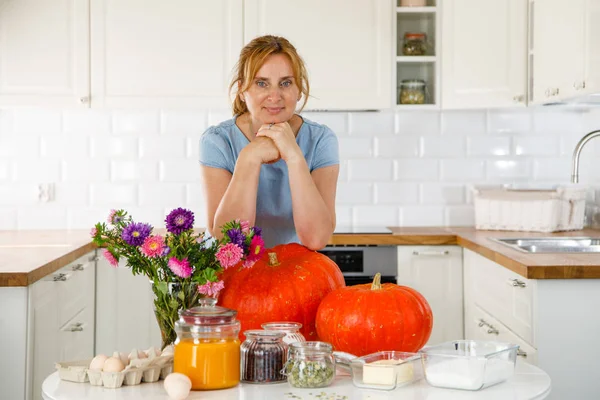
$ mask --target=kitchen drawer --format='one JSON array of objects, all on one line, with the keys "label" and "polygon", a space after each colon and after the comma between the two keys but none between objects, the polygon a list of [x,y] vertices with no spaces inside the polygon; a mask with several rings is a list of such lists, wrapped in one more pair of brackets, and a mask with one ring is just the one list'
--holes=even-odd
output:
[{"label": "kitchen drawer", "polygon": [[65,361],[82,360],[94,357],[94,336],[95,332],[94,317],[94,310],[93,306],[86,306],[76,315],[63,326],[60,329],[59,337],[60,347],[60,360]]},{"label": "kitchen drawer", "polygon": [[522,360],[537,366],[537,350],[510,330],[503,324],[494,318],[477,306],[473,306],[468,312],[466,324],[466,338],[469,340],[491,340],[516,344],[520,346],[518,355]]},{"label": "kitchen drawer", "polygon": [[52,278],[56,284],[59,310],[58,308],[59,326],[63,326],[88,304],[92,304],[94,300],[94,292],[95,270],[94,253],[92,252],[84,256],[64,267],[55,273]]},{"label": "kitchen drawer", "polygon": [[535,345],[534,328],[534,303],[536,284],[535,280],[529,280],[490,260],[470,251],[468,256],[474,259],[470,261],[471,287],[472,301],[506,326],[527,342]]}]

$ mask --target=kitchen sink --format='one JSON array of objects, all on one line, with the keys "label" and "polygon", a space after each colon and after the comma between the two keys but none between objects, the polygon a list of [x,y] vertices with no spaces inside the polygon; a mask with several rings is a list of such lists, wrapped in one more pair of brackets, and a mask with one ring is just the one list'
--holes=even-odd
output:
[{"label": "kitchen sink", "polygon": [[584,237],[557,237],[542,237],[520,238],[488,238],[491,240],[523,252],[532,253],[600,253],[600,238]]}]

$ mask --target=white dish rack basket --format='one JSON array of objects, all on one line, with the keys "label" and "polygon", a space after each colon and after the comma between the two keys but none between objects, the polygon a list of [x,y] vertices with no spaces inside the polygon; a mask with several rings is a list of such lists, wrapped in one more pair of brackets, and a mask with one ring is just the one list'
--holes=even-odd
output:
[{"label": "white dish rack basket", "polygon": [[474,196],[475,224],[476,229],[485,230],[505,230],[518,231],[549,232],[579,230],[584,227],[585,213],[585,203],[587,188],[579,185],[566,185],[548,189],[519,189],[507,187],[477,187],[473,188]]}]

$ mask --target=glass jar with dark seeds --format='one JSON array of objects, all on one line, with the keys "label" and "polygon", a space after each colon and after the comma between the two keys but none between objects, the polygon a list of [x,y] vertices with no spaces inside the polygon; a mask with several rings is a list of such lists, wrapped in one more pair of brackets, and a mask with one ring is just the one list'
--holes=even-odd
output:
[{"label": "glass jar with dark seeds", "polygon": [[246,339],[241,346],[241,382],[264,384],[286,382],[286,377],[282,372],[287,359],[287,345],[282,341],[286,333],[278,331],[256,330],[249,330],[244,332]]}]

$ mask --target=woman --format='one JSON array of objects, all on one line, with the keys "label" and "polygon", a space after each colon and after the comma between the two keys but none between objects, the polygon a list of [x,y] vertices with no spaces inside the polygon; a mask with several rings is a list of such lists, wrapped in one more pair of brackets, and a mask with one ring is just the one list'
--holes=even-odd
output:
[{"label": "woman", "polygon": [[298,242],[312,249],[320,249],[326,245],[335,227],[335,197],[339,166],[338,143],[335,134],[327,127],[308,120],[295,113],[297,103],[304,97],[303,108],[309,95],[309,87],[305,65],[293,46],[285,38],[268,35],[256,38],[243,48],[236,66],[230,90],[236,89],[233,105],[233,118],[211,127],[202,135],[200,142],[200,161],[207,204],[208,230],[211,235],[220,237],[219,227],[228,221],[235,219],[245,220],[262,228],[266,247],[283,243]]}]

